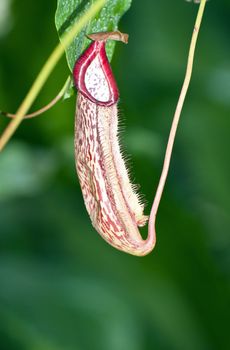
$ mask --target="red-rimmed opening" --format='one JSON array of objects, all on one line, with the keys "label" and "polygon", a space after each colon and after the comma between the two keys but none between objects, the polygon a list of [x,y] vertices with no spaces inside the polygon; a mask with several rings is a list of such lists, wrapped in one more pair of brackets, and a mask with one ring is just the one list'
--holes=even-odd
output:
[{"label": "red-rimmed opening", "polygon": [[[112,72],[108,59],[106,55],[105,46],[106,41],[93,41],[90,45],[80,57],[77,61],[74,67],[73,72],[73,76],[75,85],[78,90],[86,97],[93,102],[99,105],[104,106],[110,106],[116,103],[119,97],[119,94],[115,79]],[[92,62],[96,57],[98,57],[102,69],[107,81],[110,95],[108,101],[100,101],[94,98],[87,89],[85,83],[85,76],[87,69]]]}]

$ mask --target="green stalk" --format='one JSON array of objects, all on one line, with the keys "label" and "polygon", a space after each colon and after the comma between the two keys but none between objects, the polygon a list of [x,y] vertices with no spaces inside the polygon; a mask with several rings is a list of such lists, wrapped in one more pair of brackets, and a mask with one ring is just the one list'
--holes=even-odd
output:
[{"label": "green stalk", "polygon": [[[66,81],[64,85],[57,95],[46,105],[39,109],[29,114],[25,115],[24,115],[23,119],[28,119],[33,118],[39,116],[53,107],[56,103],[62,99],[68,87],[71,82],[71,77],[69,76]],[[0,114],[7,117],[11,118],[15,118],[16,114],[10,113],[8,112],[0,111]]]}]

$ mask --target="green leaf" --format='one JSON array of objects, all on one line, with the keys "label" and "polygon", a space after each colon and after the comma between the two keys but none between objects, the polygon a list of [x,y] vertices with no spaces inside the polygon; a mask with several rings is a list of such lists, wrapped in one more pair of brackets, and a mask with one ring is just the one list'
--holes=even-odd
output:
[{"label": "green leaf", "polygon": [[[106,4],[94,19],[88,23],[88,25],[83,29],[66,50],[67,63],[72,73],[72,70],[76,60],[86,48],[90,41],[90,40],[86,38],[86,34],[88,34],[102,31],[104,32],[118,30],[118,23],[123,14],[129,9],[132,0],[108,0]],[[60,40],[65,32],[69,30],[72,25],[80,18],[95,0],[88,1],[86,0],[57,0],[57,8],[55,16],[55,22]],[[115,41],[109,41],[106,49],[109,60],[111,61],[115,45]]]}]

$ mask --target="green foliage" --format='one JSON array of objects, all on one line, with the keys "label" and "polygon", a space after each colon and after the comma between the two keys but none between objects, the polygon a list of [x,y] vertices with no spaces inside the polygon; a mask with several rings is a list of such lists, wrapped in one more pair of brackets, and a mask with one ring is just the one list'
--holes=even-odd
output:
[{"label": "green foliage", "polygon": [[[76,60],[87,46],[90,41],[86,36],[86,34],[103,31],[113,31],[117,29],[119,20],[129,8],[131,4],[131,0],[108,0],[105,7],[98,14],[79,34],[72,43],[66,50],[67,60],[71,73]],[[55,17],[55,21],[58,33],[61,41],[62,36],[72,25],[89,7],[93,1],[83,0],[57,0],[57,9]],[[107,53],[110,60],[111,60],[114,49],[115,43],[111,40],[107,45]]]}]

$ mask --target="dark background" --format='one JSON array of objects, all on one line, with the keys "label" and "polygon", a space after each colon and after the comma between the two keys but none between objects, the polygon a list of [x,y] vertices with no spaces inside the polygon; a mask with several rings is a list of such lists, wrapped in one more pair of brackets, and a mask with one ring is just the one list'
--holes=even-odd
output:
[{"label": "dark background", "polygon": [[[75,171],[73,148],[73,133],[75,97],[60,103],[38,119],[24,121],[0,157],[0,350],[149,350],[205,350],[230,348],[230,296],[229,292],[230,200],[229,192],[230,168],[230,117],[230,0],[208,1],[197,49],[193,79],[184,108],[178,132],[169,175],[157,219],[157,245],[152,254],[143,258],[133,257],[120,252],[106,244],[93,229],[87,216]],[[121,92],[120,109],[122,143],[130,161],[132,179],[140,185],[147,205],[145,213],[149,212],[161,170],[169,130],[184,75],[188,48],[198,6],[181,0],[141,1],[134,0],[131,9],[122,19],[119,29],[130,34],[129,45],[117,44],[112,66]],[[46,59],[58,41],[54,25],[55,0],[0,0],[0,109],[12,112],[16,110]],[[55,70],[33,107],[33,111],[44,105],[59,91],[69,72],[64,57]],[[0,130],[8,122],[0,116]]]}]

